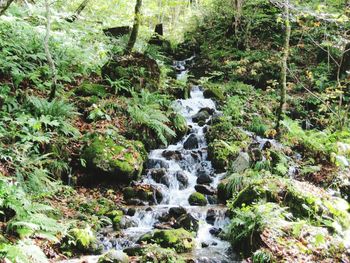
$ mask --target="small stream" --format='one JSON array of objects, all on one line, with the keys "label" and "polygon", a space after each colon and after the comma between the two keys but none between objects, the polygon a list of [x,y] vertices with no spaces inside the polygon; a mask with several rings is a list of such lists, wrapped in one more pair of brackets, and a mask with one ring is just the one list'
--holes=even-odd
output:
[{"label": "small stream", "polygon": [[[202,89],[195,85],[190,93],[190,98],[175,101],[175,105],[186,119],[190,130],[188,134],[177,143],[169,146],[165,149],[155,149],[149,153],[148,169],[139,184],[150,185],[162,193],[162,201],[151,206],[129,206],[135,212],[128,218],[133,222],[132,226],[124,229],[119,237],[110,239],[105,232],[100,238],[106,250],[114,248],[120,250],[129,249],[135,247],[140,236],[154,229],[166,229],[171,228],[161,219],[169,213],[170,208],[185,209],[197,226],[195,239],[196,247],[188,257],[197,262],[209,262],[213,263],[230,262],[236,262],[236,256],[230,249],[230,244],[218,237],[218,233],[230,223],[226,215],[227,210],[225,206],[217,205],[216,191],[218,183],[224,174],[216,174],[209,160],[208,161],[207,146],[205,136],[207,125],[199,124],[193,121],[193,116],[204,109],[210,111],[213,116],[216,112],[216,106],[213,100],[204,98]],[[188,200],[190,195],[195,192],[199,184],[210,190],[206,196],[208,204],[204,206],[191,206]],[[175,62],[174,66],[178,72],[178,79],[185,78],[187,73],[186,64],[190,59],[182,61]],[[157,183],[152,175],[157,170],[164,171],[163,181]],[[210,121],[210,116],[206,121]]]}]

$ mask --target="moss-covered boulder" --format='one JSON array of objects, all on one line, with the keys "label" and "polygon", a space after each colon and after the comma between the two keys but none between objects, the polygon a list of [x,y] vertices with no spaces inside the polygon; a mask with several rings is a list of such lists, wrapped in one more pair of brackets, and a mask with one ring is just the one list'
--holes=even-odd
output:
[{"label": "moss-covered boulder", "polygon": [[97,241],[96,234],[93,229],[89,226],[84,227],[86,228],[78,228],[78,227],[70,229],[67,236],[63,239],[63,250],[67,250],[71,254],[71,250],[79,252],[88,253],[101,253],[103,249],[103,245],[102,247]]},{"label": "moss-covered boulder", "polygon": [[136,184],[132,187],[128,187],[124,188],[123,192],[124,200],[125,200],[127,204],[132,205],[155,204],[161,202],[163,198],[163,196],[160,190],[156,187],[152,185],[139,183],[141,184]]},{"label": "moss-covered boulder", "polygon": [[128,263],[129,261],[128,255],[121,251],[119,251],[112,249],[103,255],[99,257],[98,262],[96,263]]},{"label": "moss-covered boulder", "polygon": [[160,69],[156,61],[146,55],[139,53],[131,53],[133,54],[122,56],[114,57],[102,67],[102,76],[106,79],[108,78],[113,81],[122,80],[120,79],[128,80],[136,90],[140,90],[143,88],[153,91],[158,89],[160,78]]},{"label": "moss-covered boulder", "polygon": [[143,163],[146,157],[142,143],[135,141],[130,141],[121,136],[114,139],[100,135],[94,137],[90,143],[85,148],[83,152],[83,157],[87,162],[87,166],[93,172],[97,172],[109,177],[116,183],[128,183],[133,180],[138,179],[142,171]]},{"label": "moss-covered boulder", "polygon": [[206,203],[208,203],[206,198],[203,194],[196,192],[192,194],[191,194],[188,200],[191,206],[192,205],[199,206],[204,206],[208,204]]},{"label": "moss-covered boulder", "polygon": [[230,162],[234,160],[238,156],[240,149],[241,148],[234,143],[230,144],[221,140],[216,140],[208,145],[208,157],[211,162],[212,162],[214,168],[219,172],[224,172],[228,167]]},{"label": "moss-covered boulder", "polygon": [[220,86],[219,84],[207,83],[204,87],[204,97],[206,98],[210,98],[214,99],[218,101],[224,101],[225,99],[225,94],[223,90]]},{"label": "moss-covered boulder", "polygon": [[175,250],[170,248],[163,248],[157,245],[150,245],[145,247],[142,251],[142,257],[140,258],[140,262],[143,263],[153,262],[154,263],[184,263],[186,262],[184,258],[177,254]]},{"label": "moss-covered boulder", "polygon": [[145,234],[139,239],[139,243],[157,244],[164,248],[171,248],[175,249],[175,251],[179,253],[188,252],[192,250],[195,244],[194,238],[192,234],[181,227],[180,229],[164,230],[156,230],[150,233]]}]

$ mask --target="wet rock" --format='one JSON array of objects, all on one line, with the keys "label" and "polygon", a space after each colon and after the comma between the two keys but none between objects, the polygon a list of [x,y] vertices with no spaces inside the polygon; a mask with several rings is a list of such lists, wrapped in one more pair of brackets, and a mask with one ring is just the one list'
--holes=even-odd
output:
[{"label": "wet rock", "polygon": [[216,196],[212,196],[206,195],[207,199],[209,204],[214,205],[212,204],[217,204],[218,202],[217,197]]},{"label": "wet rock", "polygon": [[192,121],[196,123],[203,122],[205,123],[206,121],[210,116],[209,112],[208,112],[204,110],[202,111],[201,111],[196,114],[192,117]]},{"label": "wet rock", "polygon": [[129,261],[128,255],[126,253],[112,249],[100,257],[99,256],[98,263],[128,263]]},{"label": "wet rock", "polygon": [[195,134],[191,134],[184,143],[184,148],[187,149],[194,149],[198,148],[199,144],[199,142],[197,136]]},{"label": "wet rock", "polygon": [[200,193],[196,192],[192,194],[191,194],[188,200],[190,204],[190,205],[199,206],[203,206],[207,205],[208,202],[207,201],[204,195]]},{"label": "wet rock", "polygon": [[209,232],[209,233],[215,237],[217,237],[221,234],[222,230],[221,228],[216,228],[214,227],[210,229]]},{"label": "wet rock", "polygon": [[163,151],[162,156],[168,160],[176,160],[178,161],[183,159],[182,155],[180,151],[176,151],[167,150]]},{"label": "wet rock", "polygon": [[150,207],[147,207],[145,211],[149,212],[154,210]]},{"label": "wet rock", "polygon": [[126,214],[129,216],[134,216],[136,212],[136,209],[134,208],[130,208],[128,209]]},{"label": "wet rock", "polygon": [[215,222],[216,218],[216,213],[214,209],[209,209],[207,212],[206,219],[207,223],[212,224],[212,226]]},{"label": "wet rock", "polygon": [[123,216],[120,221],[119,224],[119,229],[126,229],[132,227],[136,227],[137,225],[137,223],[129,216]]},{"label": "wet rock", "polygon": [[262,148],[264,150],[270,149],[272,146],[271,140],[270,142],[269,140],[265,142]]},{"label": "wet rock", "polygon": [[160,179],[160,183],[163,184],[168,187],[170,186],[170,178],[167,174],[166,176],[164,176]]},{"label": "wet rock", "polygon": [[179,188],[182,189],[186,188],[187,187],[189,182],[188,177],[186,173],[182,171],[178,171],[176,174],[176,177],[179,183]]},{"label": "wet rock", "polygon": [[250,158],[248,153],[242,152],[241,152],[236,159],[232,164],[233,173],[240,173],[249,168],[250,166]]},{"label": "wet rock", "polygon": [[201,174],[197,179],[197,184],[209,184],[213,182],[213,179],[207,174]]},{"label": "wet rock", "polygon": [[127,187],[123,189],[124,200],[130,205],[138,205],[139,201],[144,204],[154,204],[155,202],[159,202],[158,203],[162,200],[163,196],[160,190],[155,186],[147,184],[143,184],[139,183],[140,184],[136,184],[132,187]]},{"label": "wet rock", "polygon": [[163,168],[167,169],[169,168],[169,164],[164,160],[160,159],[150,159],[148,160],[146,165],[147,169],[158,168],[156,169]]},{"label": "wet rock", "polygon": [[156,230],[150,233],[148,233],[140,237],[137,243],[150,243],[157,244],[164,248],[173,248],[176,252],[180,253],[187,252],[191,251],[195,245],[194,238],[191,233],[182,228],[178,229],[166,230]]},{"label": "wet rock", "polygon": [[153,168],[155,169],[150,169],[149,172],[153,180],[159,183],[161,179],[166,173],[166,169],[164,168]]},{"label": "wet rock", "polygon": [[202,248],[206,248],[209,247],[209,244],[205,242],[202,242],[201,245]]},{"label": "wet rock", "polygon": [[195,189],[196,191],[205,195],[213,195],[217,192],[216,191],[213,187],[206,185],[199,184],[195,186]]},{"label": "wet rock", "polygon": [[255,162],[260,161],[263,159],[263,155],[261,150],[258,148],[254,148],[250,150],[250,155],[251,159]]},{"label": "wet rock", "polygon": [[175,218],[177,218],[187,213],[186,209],[180,206],[178,207],[172,207],[170,208],[168,214],[169,212],[169,215]]},{"label": "wet rock", "polygon": [[145,206],[148,204],[145,202],[140,200],[140,199],[133,198],[131,199],[126,200],[127,205],[143,206]]},{"label": "wet rock", "polygon": [[192,232],[197,232],[199,227],[198,220],[195,218],[189,213],[185,214],[184,214],[178,218],[177,219],[177,223],[178,227],[183,228]]},{"label": "wet rock", "polygon": [[155,230],[156,229],[160,229],[164,230],[171,229],[173,228],[173,224],[170,222],[166,222],[168,223],[158,223],[154,225]]}]

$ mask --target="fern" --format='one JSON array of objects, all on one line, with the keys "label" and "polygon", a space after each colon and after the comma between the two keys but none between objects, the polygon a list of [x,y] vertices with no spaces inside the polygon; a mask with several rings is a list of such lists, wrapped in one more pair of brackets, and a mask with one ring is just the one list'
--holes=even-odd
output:
[{"label": "fern", "polygon": [[45,115],[46,116],[50,116],[56,118],[70,118],[75,116],[78,114],[74,106],[62,100],[56,99],[50,102],[46,99],[33,96],[31,96],[27,99],[32,106],[34,115],[39,116]]}]

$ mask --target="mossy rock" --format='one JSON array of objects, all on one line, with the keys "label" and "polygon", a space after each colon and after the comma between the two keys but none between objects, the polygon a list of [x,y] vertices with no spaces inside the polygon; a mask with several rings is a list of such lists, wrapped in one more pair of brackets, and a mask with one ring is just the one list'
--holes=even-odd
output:
[{"label": "mossy rock", "polygon": [[113,81],[124,79],[129,80],[133,87],[138,91],[144,88],[153,91],[157,90],[159,86],[160,76],[160,69],[156,61],[146,55],[139,53],[132,53],[132,54],[123,56],[115,57],[106,63],[102,68],[102,75],[105,79],[109,78]]},{"label": "mossy rock", "polygon": [[89,227],[85,227],[87,228],[74,228],[70,230],[69,231],[69,235],[64,239],[65,247],[65,248],[69,248],[80,252],[87,253],[101,253],[103,249],[103,247],[98,243],[96,237],[96,233]]},{"label": "mossy rock", "polygon": [[214,99],[218,101],[224,101],[226,98],[225,94],[223,90],[220,86],[220,85],[213,84],[209,83],[211,84],[206,84],[204,87],[204,93],[203,93],[205,98],[209,98]]},{"label": "mossy rock", "polygon": [[127,255],[123,252],[112,249],[103,255],[99,257],[97,263],[128,263],[129,261],[129,259]]},{"label": "mossy rock", "polygon": [[176,252],[181,253],[188,252],[192,250],[195,244],[194,238],[192,234],[181,227],[180,229],[162,230],[155,230],[154,232],[148,233],[142,236],[139,240],[139,242],[143,242],[151,244],[157,244],[164,248],[173,248]]},{"label": "mossy rock", "polygon": [[226,170],[232,160],[233,161],[237,157],[240,151],[241,150],[239,146],[235,145],[234,143],[230,145],[221,140],[218,140],[211,143],[208,146],[208,157],[209,159],[212,163],[214,168],[219,172],[223,172]]},{"label": "mossy rock", "polygon": [[133,180],[138,179],[141,173],[145,156],[145,150],[140,142],[130,141],[121,136],[114,140],[111,138],[100,135],[94,137],[89,145],[86,146],[83,152],[83,157],[87,162],[87,166],[95,172],[100,172],[112,179],[113,182],[118,183],[128,183]]},{"label": "mossy rock", "polygon": [[114,210],[112,211],[107,213],[107,217],[111,219],[113,224],[113,228],[116,230],[120,230],[120,224],[124,215],[123,211],[119,210]]},{"label": "mossy rock", "polygon": [[100,84],[90,83],[82,83],[75,91],[75,92],[77,95],[86,96],[95,96],[100,98],[104,98],[108,95],[108,91],[106,90],[106,86]]},{"label": "mossy rock", "polygon": [[203,194],[196,192],[192,194],[191,194],[188,200],[191,206],[192,205],[199,206],[203,206],[207,205],[208,201],[207,203],[206,197]]},{"label": "mossy rock", "polygon": [[142,251],[142,256],[140,260],[141,263],[146,263],[150,262],[157,263],[184,263],[186,262],[184,258],[177,254],[175,250],[170,248],[163,248],[157,245],[150,245],[145,247]]}]

